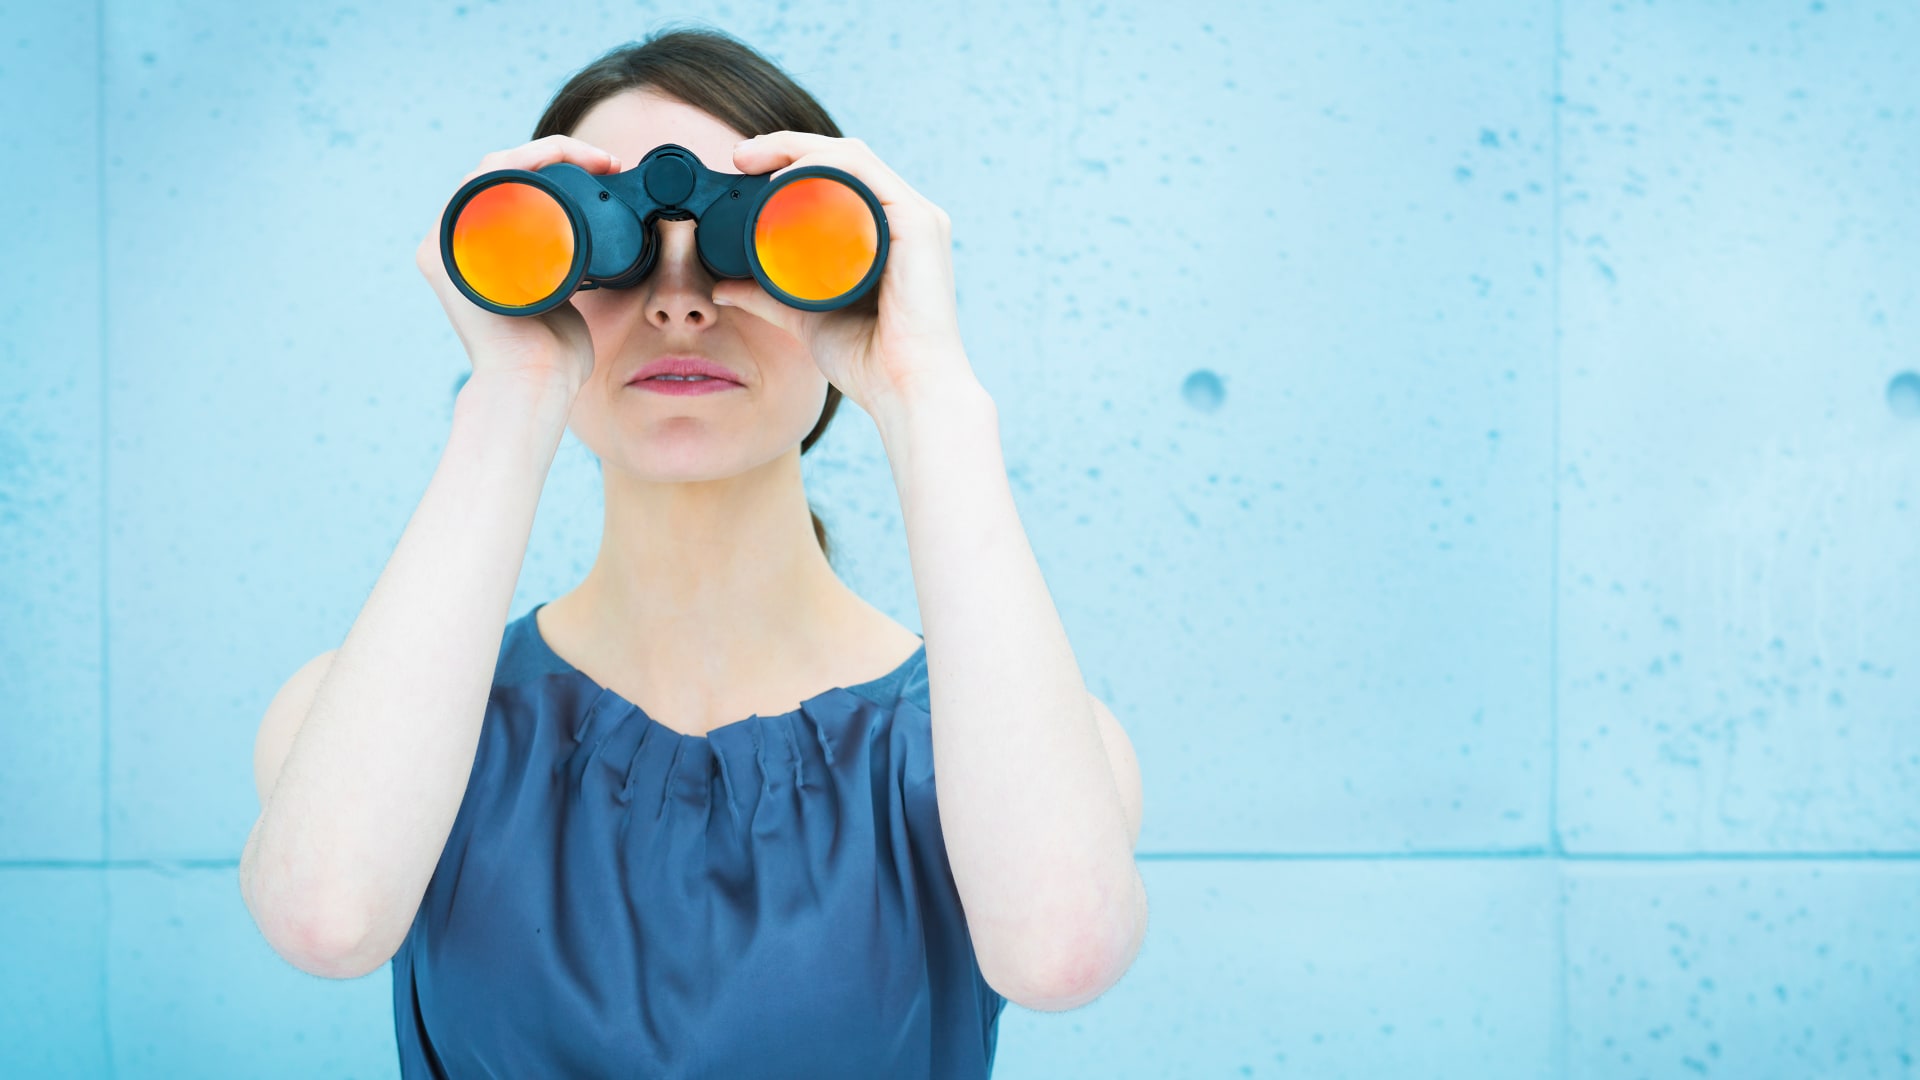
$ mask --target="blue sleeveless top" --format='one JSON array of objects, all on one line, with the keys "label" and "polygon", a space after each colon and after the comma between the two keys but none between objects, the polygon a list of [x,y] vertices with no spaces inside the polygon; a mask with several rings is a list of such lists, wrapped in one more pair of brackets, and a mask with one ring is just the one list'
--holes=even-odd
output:
[{"label": "blue sleeveless top", "polygon": [[865,683],[822,691],[790,712],[729,722],[700,737],[676,732],[559,658],[538,633],[536,607],[507,624],[468,785],[416,918],[391,964],[401,1074],[406,1080],[549,1077],[742,1078],[977,1078],[990,1076],[1004,999],[980,974],[946,854],[936,807],[924,644],[894,672]]}]

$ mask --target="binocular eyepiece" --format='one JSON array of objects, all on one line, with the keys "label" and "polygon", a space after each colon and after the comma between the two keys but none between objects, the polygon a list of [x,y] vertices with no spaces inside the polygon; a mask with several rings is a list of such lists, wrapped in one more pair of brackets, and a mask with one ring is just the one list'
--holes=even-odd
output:
[{"label": "binocular eyepiece", "polygon": [[633,169],[599,175],[563,161],[536,170],[502,169],[486,172],[464,183],[446,207],[440,229],[442,259],[454,284],[478,306],[504,315],[535,316],[564,302],[577,290],[632,287],[652,270],[660,250],[653,221],[694,219],[696,251],[706,271],[717,278],[753,278],[773,296],[792,307],[820,312],[856,303],[879,282],[890,237],[883,207],[868,186],[844,170],[824,165],[799,166],[780,175],[725,173],[709,169],[689,150],[674,143],[654,147]]}]

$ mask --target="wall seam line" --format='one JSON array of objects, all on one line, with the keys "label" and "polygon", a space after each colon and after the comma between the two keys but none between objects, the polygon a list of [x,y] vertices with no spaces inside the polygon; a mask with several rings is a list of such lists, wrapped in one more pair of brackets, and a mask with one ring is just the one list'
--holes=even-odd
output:
[{"label": "wall seam line", "polygon": [[1559,706],[1560,631],[1561,448],[1562,284],[1561,234],[1562,166],[1561,131],[1563,93],[1562,78],[1564,0],[1554,0],[1551,11],[1550,184],[1550,384],[1551,432],[1549,610],[1549,772],[1548,841],[1552,862],[1553,927],[1555,956],[1551,1044],[1557,1075],[1567,1077],[1570,1060],[1570,961],[1567,929],[1567,860],[1559,819],[1561,738]]},{"label": "wall seam line", "polygon": [[116,1075],[110,998],[111,978],[112,908],[110,758],[109,600],[108,591],[110,520],[108,497],[111,454],[108,398],[110,381],[108,318],[107,159],[107,0],[96,0],[96,223],[98,282],[99,418],[99,612],[99,636],[100,784],[101,858],[100,883],[103,918],[99,978],[99,991],[102,1049],[107,1077]]}]

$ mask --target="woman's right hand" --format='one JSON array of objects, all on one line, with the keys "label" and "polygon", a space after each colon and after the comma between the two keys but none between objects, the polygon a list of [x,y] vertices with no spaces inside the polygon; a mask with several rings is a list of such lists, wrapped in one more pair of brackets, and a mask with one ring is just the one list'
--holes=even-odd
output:
[{"label": "woman's right hand", "polygon": [[[440,245],[440,216],[416,249],[416,264],[433,287],[468,354],[474,377],[497,375],[526,382],[536,391],[564,387],[570,399],[589,378],[594,364],[593,343],[585,320],[570,300],[535,316],[507,316],[479,307],[454,285],[444,265]],[[455,191],[469,179],[494,169],[513,168],[535,171],[548,164],[565,161],[597,174],[619,171],[619,162],[605,151],[567,135],[557,134],[483,156],[477,168],[453,187]]]}]

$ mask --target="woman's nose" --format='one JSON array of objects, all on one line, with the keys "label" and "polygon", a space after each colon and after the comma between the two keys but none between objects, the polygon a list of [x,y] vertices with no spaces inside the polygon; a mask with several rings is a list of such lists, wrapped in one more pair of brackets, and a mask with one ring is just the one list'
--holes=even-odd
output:
[{"label": "woman's nose", "polygon": [[656,241],[660,249],[656,257],[655,270],[667,265],[704,271],[697,254],[696,235],[696,222],[692,219],[674,220],[656,219],[654,226]]},{"label": "woman's nose", "polygon": [[691,219],[675,220],[657,219],[654,224],[656,241],[659,248],[645,284],[649,320],[661,327],[679,324],[710,325],[718,319],[718,308],[710,299],[714,280],[699,259],[696,244],[696,222]]}]

